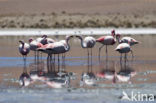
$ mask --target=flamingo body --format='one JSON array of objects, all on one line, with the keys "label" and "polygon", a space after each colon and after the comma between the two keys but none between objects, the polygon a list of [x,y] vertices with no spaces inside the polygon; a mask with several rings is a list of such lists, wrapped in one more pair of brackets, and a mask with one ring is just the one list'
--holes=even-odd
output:
[{"label": "flamingo body", "polygon": [[127,53],[131,51],[130,45],[126,43],[122,43],[118,45],[115,50],[119,52],[120,53]]},{"label": "flamingo body", "polygon": [[38,50],[48,54],[56,54],[65,53],[67,50],[67,46],[66,46],[61,42],[53,42],[55,43],[50,43],[43,46],[39,48],[38,49]]},{"label": "flamingo body", "polygon": [[131,37],[123,37],[122,39],[121,37],[120,43],[129,43],[130,45],[130,46],[140,43],[138,41]]},{"label": "flamingo body", "polygon": [[50,43],[54,43],[55,41],[54,40],[50,38],[46,38],[47,40],[47,44]]},{"label": "flamingo body", "polygon": [[29,39],[31,40],[29,40],[30,50],[34,51],[38,50],[36,49],[39,48],[43,46],[44,45],[36,40]]},{"label": "flamingo body", "polygon": [[103,36],[99,38],[96,40],[96,41],[104,45],[111,45],[115,44],[116,41],[114,37],[112,36]]},{"label": "flamingo body", "polygon": [[29,44],[23,42],[23,44],[22,42],[19,46],[19,51],[23,56],[24,54],[24,56],[28,54],[30,50],[30,48]]},{"label": "flamingo body", "polygon": [[86,37],[85,37],[83,41],[83,43],[84,47],[89,48],[93,48],[94,47],[96,42],[95,38],[94,38],[90,36]]}]

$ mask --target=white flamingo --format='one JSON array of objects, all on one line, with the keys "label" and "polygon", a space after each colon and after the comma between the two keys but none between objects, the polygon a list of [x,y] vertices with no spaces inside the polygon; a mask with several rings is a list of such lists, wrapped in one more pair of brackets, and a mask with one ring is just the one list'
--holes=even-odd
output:
[{"label": "white flamingo", "polygon": [[125,36],[127,37],[122,37],[120,40],[121,35],[120,34],[116,34],[116,37],[119,43],[127,43],[131,45],[129,46],[132,46],[139,43],[140,42],[131,37]]},{"label": "white flamingo", "polygon": [[20,40],[19,43],[20,41],[19,50],[20,54],[22,54],[24,62],[24,67],[23,72],[20,77],[19,80],[19,84],[22,86],[28,86],[30,83],[30,77],[27,73],[26,68],[26,58],[30,50],[30,48],[29,44],[25,43],[23,42],[25,41]]},{"label": "white flamingo", "polygon": [[26,58],[29,52],[30,52],[30,48],[29,44],[25,43],[23,42],[25,41],[20,40],[19,43],[20,41],[19,50],[20,54],[22,54],[24,62],[26,61]]},{"label": "white flamingo", "polygon": [[42,43],[44,46],[46,44],[56,42],[52,39],[47,37],[47,35],[43,35],[43,36],[36,39],[36,41]]},{"label": "white flamingo", "polygon": [[[80,39],[81,41],[81,46],[82,48],[86,48],[87,49],[88,57],[88,72],[89,70],[89,58],[90,60],[89,56],[91,55],[91,72],[92,70],[92,48],[95,46],[96,42],[95,38],[91,37],[93,36],[88,36],[83,39],[81,36],[76,35],[76,37]],[[89,54],[89,50],[90,48],[90,52]]]},{"label": "white flamingo", "polygon": [[115,50],[117,51],[121,54],[120,59],[120,63],[122,60],[122,55],[124,52],[125,56],[125,62],[126,64],[127,57],[127,53],[131,52],[133,58],[133,51],[131,49],[130,45],[126,43],[122,43],[118,45]]}]

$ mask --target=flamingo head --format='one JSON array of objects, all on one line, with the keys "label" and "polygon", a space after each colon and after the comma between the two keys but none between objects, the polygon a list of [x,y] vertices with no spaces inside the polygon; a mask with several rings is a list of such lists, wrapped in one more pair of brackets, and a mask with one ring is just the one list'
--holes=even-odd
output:
[{"label": "flamingo head", "polygon": [[66,39],[68,39],[69,37],[69,39],[73,37],[73,35],[66,35]]},{"label": "flamingo head", "polygon": [[132,42],[135,44],[139,44],[140,42],[134,39],[131,39],[131,43]]},{"label": "flamingo head", "polygon": [[120,34],[116,34],[116,38],[120,38],[122,36]]},{"label": "flamingo head", "polygon": [[83,38],[79,35],[74,36],[79,39],[81,39]]},{"label": "flamingo head", "polygon": [[47,38],[47,35],[43,35],[42,38]]},{"label": "flamingo head", "polygon": [[30,44],[33,40],[33,38],[30,38],[29,41]]},{"label": "flamingo head", "polygon": [[116,34],[116,38],[118,41],[118,43],[121,36],[120,34]]},{"label": "flamingo head", "polygon": [[114,38],[115,34],[115,30],[112,30],[111,33],[111,34]]},{"label": "flamingo head", "polygon": [[24,44],[24,41],[23,40],[19,40],[19,43]]}]

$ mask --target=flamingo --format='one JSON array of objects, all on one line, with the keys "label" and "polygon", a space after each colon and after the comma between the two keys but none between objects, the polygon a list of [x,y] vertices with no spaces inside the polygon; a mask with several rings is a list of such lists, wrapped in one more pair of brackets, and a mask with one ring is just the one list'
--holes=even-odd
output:
[{"label": "flamingo", "polygon": [[26,62],[26,58],[28,53],[30,52],[30,48],[29,44],[25,43],[23,43],[25,42],[21,40],[19,41],[20,43],[19,48],[19,52],[23,55],[23,59],[25,63]]},{"label": "flamingo", "polygon": [[117,51],[121,54],[120,59],[120,64],[122,60],[122,54],[125,53],[125,65],[126,63],[127,57],[127,53],[130,52],[131,52],[133,58],[133,51],[131,49],[130,45],[126,43],[122,43],[118,45],[115,50]]},{"label": "flamingo", "polygon": [[69,51],[70,50],[70,46],[68,42],[69,42],[69,40],[74,36],[66,36],[66,40],[61,40],[57,42],[47,44],[39,48],[38,47],[38,51],[41,51],[47,54],[48,54],[47,61],[48,61],[50,57],[50,61],[52,57],[52,54],[58,54],[58,70],[59,68],[59,54],[65,53]]},{"label": "flamingo", "polygon": [[56,42],[52,39],[47,37],[47,35],[43,35],[43,36],[36,39],[36,41],[42,43],[44,46],[46,44]]},{"label": "flamingo", "polygon": [[[131,37],[124,37],[120,39],[120,34],[116,34],[116,38],[117,38],[119,44],[123,43],[127,43],[131,46],[136,45],[134,44],[139,44],[140,42]],[[134,55],[133,57],[132,55],[132,61],[133,59]]]},{"label": "flamingo", "polygon": [[97,39],[96,38],[96,42],[98,42],[102,44],[102,45],[99,49],[99,62],[100,60],[100,54],[101,50],[105,44],[106,46],[106,60],[108,56],[107,51],[107,46],[110,45],[114,45],[116,42],[115,34],[116,36],[115,31],[116,30],[112,30],[111,35],[112,36],[103,36]]},{"label": "flamingo", "polygon": [[19,43],[20,41],[19,50],[20,54],[22,54],[24,62],[24,67],[23,72],[20,77],[19,82],[20,85],[23,86],[28,86],[30,83],[30,76],[27,74],[26,69],[26,58],[29,52],[30,52],[30,48],[29,44],[25,43],[23,42],[25,41],[20,40]]},{"label": "flamingo", "polygon": [[[94,38],[90,36],[88,36],[83,39],[81,38],[83,37],[77,35],[75,36],[81,40],[81,44],[82,48],[86,48],[87,49],[88,57],[88,64],[89,66],[89,56],[90,55],[91,55],[91,69],[92,71],[92,48],[95,46],[96,42],[95,38]],[[90,49],[90,53],[90,54],[89,55],[89,49]],[[88,66],[88,71],[89,71],[89,67]]]},{"label": "flamingo", "polygon": [[35,57],[35,63],[36,61],[36,57],[38,61],[39,55],[37,49],[38,48],[43,46],[43,44],[39,42],[38,41],[33,39],[34,38],[30,38],[29,40],[30,50],[34,51]]},{"label": "flamingo", "polygon": [[116,34],[116,37],[119,43],[127,43],[131,45],[129,46],[132,46],[136,44],[140,44],[138,43],[140,42],[131,37],[125,36],[127,37],[123,37],[120,39],[121,34],[120,36],[120,34]]}]

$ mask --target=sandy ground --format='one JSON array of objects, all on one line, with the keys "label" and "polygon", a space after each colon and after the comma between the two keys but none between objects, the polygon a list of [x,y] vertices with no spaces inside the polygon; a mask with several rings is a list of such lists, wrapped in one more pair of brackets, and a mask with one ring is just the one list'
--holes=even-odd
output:
[{"label": "sandy ground", "polygon": [[21,0],[1,0],[0,3],[0,28],[71,28],[98,27],[116,27],[114,28],[122,27],[129,28],[136,27],[134,28],[143,27],[156,27],[156,21],[155,17],[156,13],[156,9],[155,4],[156,6],[156,1],[152,0],[98,0],[46,0],[31,0],[27,1]]},{"label": "sandy ground", "polygon": [[93,0],[31,0],[27,1],[23,0],[0,0],[0,14],[20,14],[41,13],[45,13],[60,12],[65,11],[71,13],[81,13],[94,14],[98,13],[103,14],[112,14],[116,13],[127,14],[133,14],[131,13],[138,14],[152,14],[156,12],[155,9],[156,9],[155,4],[156,6],[156,1],[154,0],[95,0],[97,1]]}]

